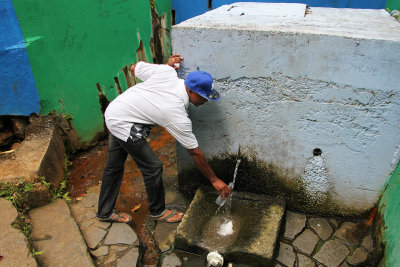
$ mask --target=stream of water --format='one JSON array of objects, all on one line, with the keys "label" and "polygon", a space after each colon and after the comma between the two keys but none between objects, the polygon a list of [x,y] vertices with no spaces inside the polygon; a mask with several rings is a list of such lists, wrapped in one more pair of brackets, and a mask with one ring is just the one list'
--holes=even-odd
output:
[{"label": "stream of water", "polygon": [[221,214],[225,214],[229,215],[232,203],[232,197],[234,193],[234,191],[233,190],[235,185],[238,168],[241,161],[239,158],[236,163],[236,164],[233,176],[233,181],[229,184],[230,188],[231,186],[232,192],[228,197],[227,199],[222,199],[221,201],[220,196],[216,201],[216,202],[219,206],[217,210],[216,211],[215,215]]}]

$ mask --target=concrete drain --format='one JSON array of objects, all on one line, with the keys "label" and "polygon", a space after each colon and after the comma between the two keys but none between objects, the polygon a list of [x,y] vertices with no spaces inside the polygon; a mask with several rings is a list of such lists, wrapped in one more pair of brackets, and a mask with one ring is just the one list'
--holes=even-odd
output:
[{"label": "concrete drain", "polygon": [[244,192],[235,192],[232,198],[231,207],[229,218],[233,223],[233,234],[225,236],[220,236],[217,232],[213,232],[214,226],[222,221],[219,215],[215,216],[218,205],[214,202],[217,196],[216,192],[210,188],[203,187],[198,189],[195,196],[188,209],[184,218],[178,227],[175,237],[175,247],[176,249],[198,254],[204,256],[213,251],[218,251],[224,258],[226,262],[241,263],[252,262],[252,264],[264,264],[268,262],[272,263],[275,248],[285,208],[285,201],[268,196]]}]

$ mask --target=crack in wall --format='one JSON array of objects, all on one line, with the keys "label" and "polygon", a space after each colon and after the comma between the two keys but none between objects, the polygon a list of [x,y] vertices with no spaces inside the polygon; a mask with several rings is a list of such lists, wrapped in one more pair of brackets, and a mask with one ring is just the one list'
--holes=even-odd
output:
[{"label": "crack in wall", "polygon": [[98,93],[98,97],[102,113],[104,114],[105,111],[107,107],[110,102],[105,95],[99,83],[96,83],[96,85]]}]

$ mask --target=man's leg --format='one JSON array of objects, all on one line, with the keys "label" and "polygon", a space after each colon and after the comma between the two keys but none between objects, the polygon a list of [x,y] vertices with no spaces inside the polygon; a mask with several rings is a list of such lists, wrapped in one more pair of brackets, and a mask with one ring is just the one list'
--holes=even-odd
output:
[{"label": "man's leg", "polygon": [[124,149],[120,144],[121,140],[110,134],[109,141],[109,154],[107,163],[104,171],[99,199],[97,217],[101,219],[109,219],[110,216],[112,216],[116,201],[120,188],[123,176],[124,168],[124,164],[127,157],[127,153]]},{"label": "man's leg", "polygon": [[171,210],[167,210],[165,206],[165,195],[162,177],[163,167],[161,162],[146,140],[142,138],[142,139],[134,141],[129,139],[124,147],[129,154],[130,154],[137,164],[141,171],[143,176],[149,203],[150,216],[167,222],[177,222],[181,220],[184,214],[182,213]]},{"label": "man's leg", "polygon": [[165,204],[165,194],[163,182],[162,178],[163,168],[162,163],[158,157],[150,146],[144,138],[133,141],[130,137],[127,142],[123,145],[126,150],[129,154],[135,161],[142,173],[148,198],[148,200],[150,215],[155,216],[159,216],[165,213],[166,209]]}]

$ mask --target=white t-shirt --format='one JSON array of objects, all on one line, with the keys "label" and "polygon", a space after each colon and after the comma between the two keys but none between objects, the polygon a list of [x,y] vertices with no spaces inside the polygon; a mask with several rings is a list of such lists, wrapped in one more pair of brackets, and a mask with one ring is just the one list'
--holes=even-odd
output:
[{"label": "white t-shirt", "polygon": [[144,81],[128,89],[112,101],[108,106],[105,112],[105,121],[108,128],[112,134],[123,141],[127,141],[130,136],[130,130],[134,123],[152,125],[159,125],[163,127],[184,147],[188,149],[193,149],[198,147],[198,142],[192,131],[192,123],[188,116],[187,109],[189,102],[189,98],[185,89],[184,80],[178,78],[175,69],[167,65],[159,65],[142,62],[137,62],[135,69],[135,76]]}]

